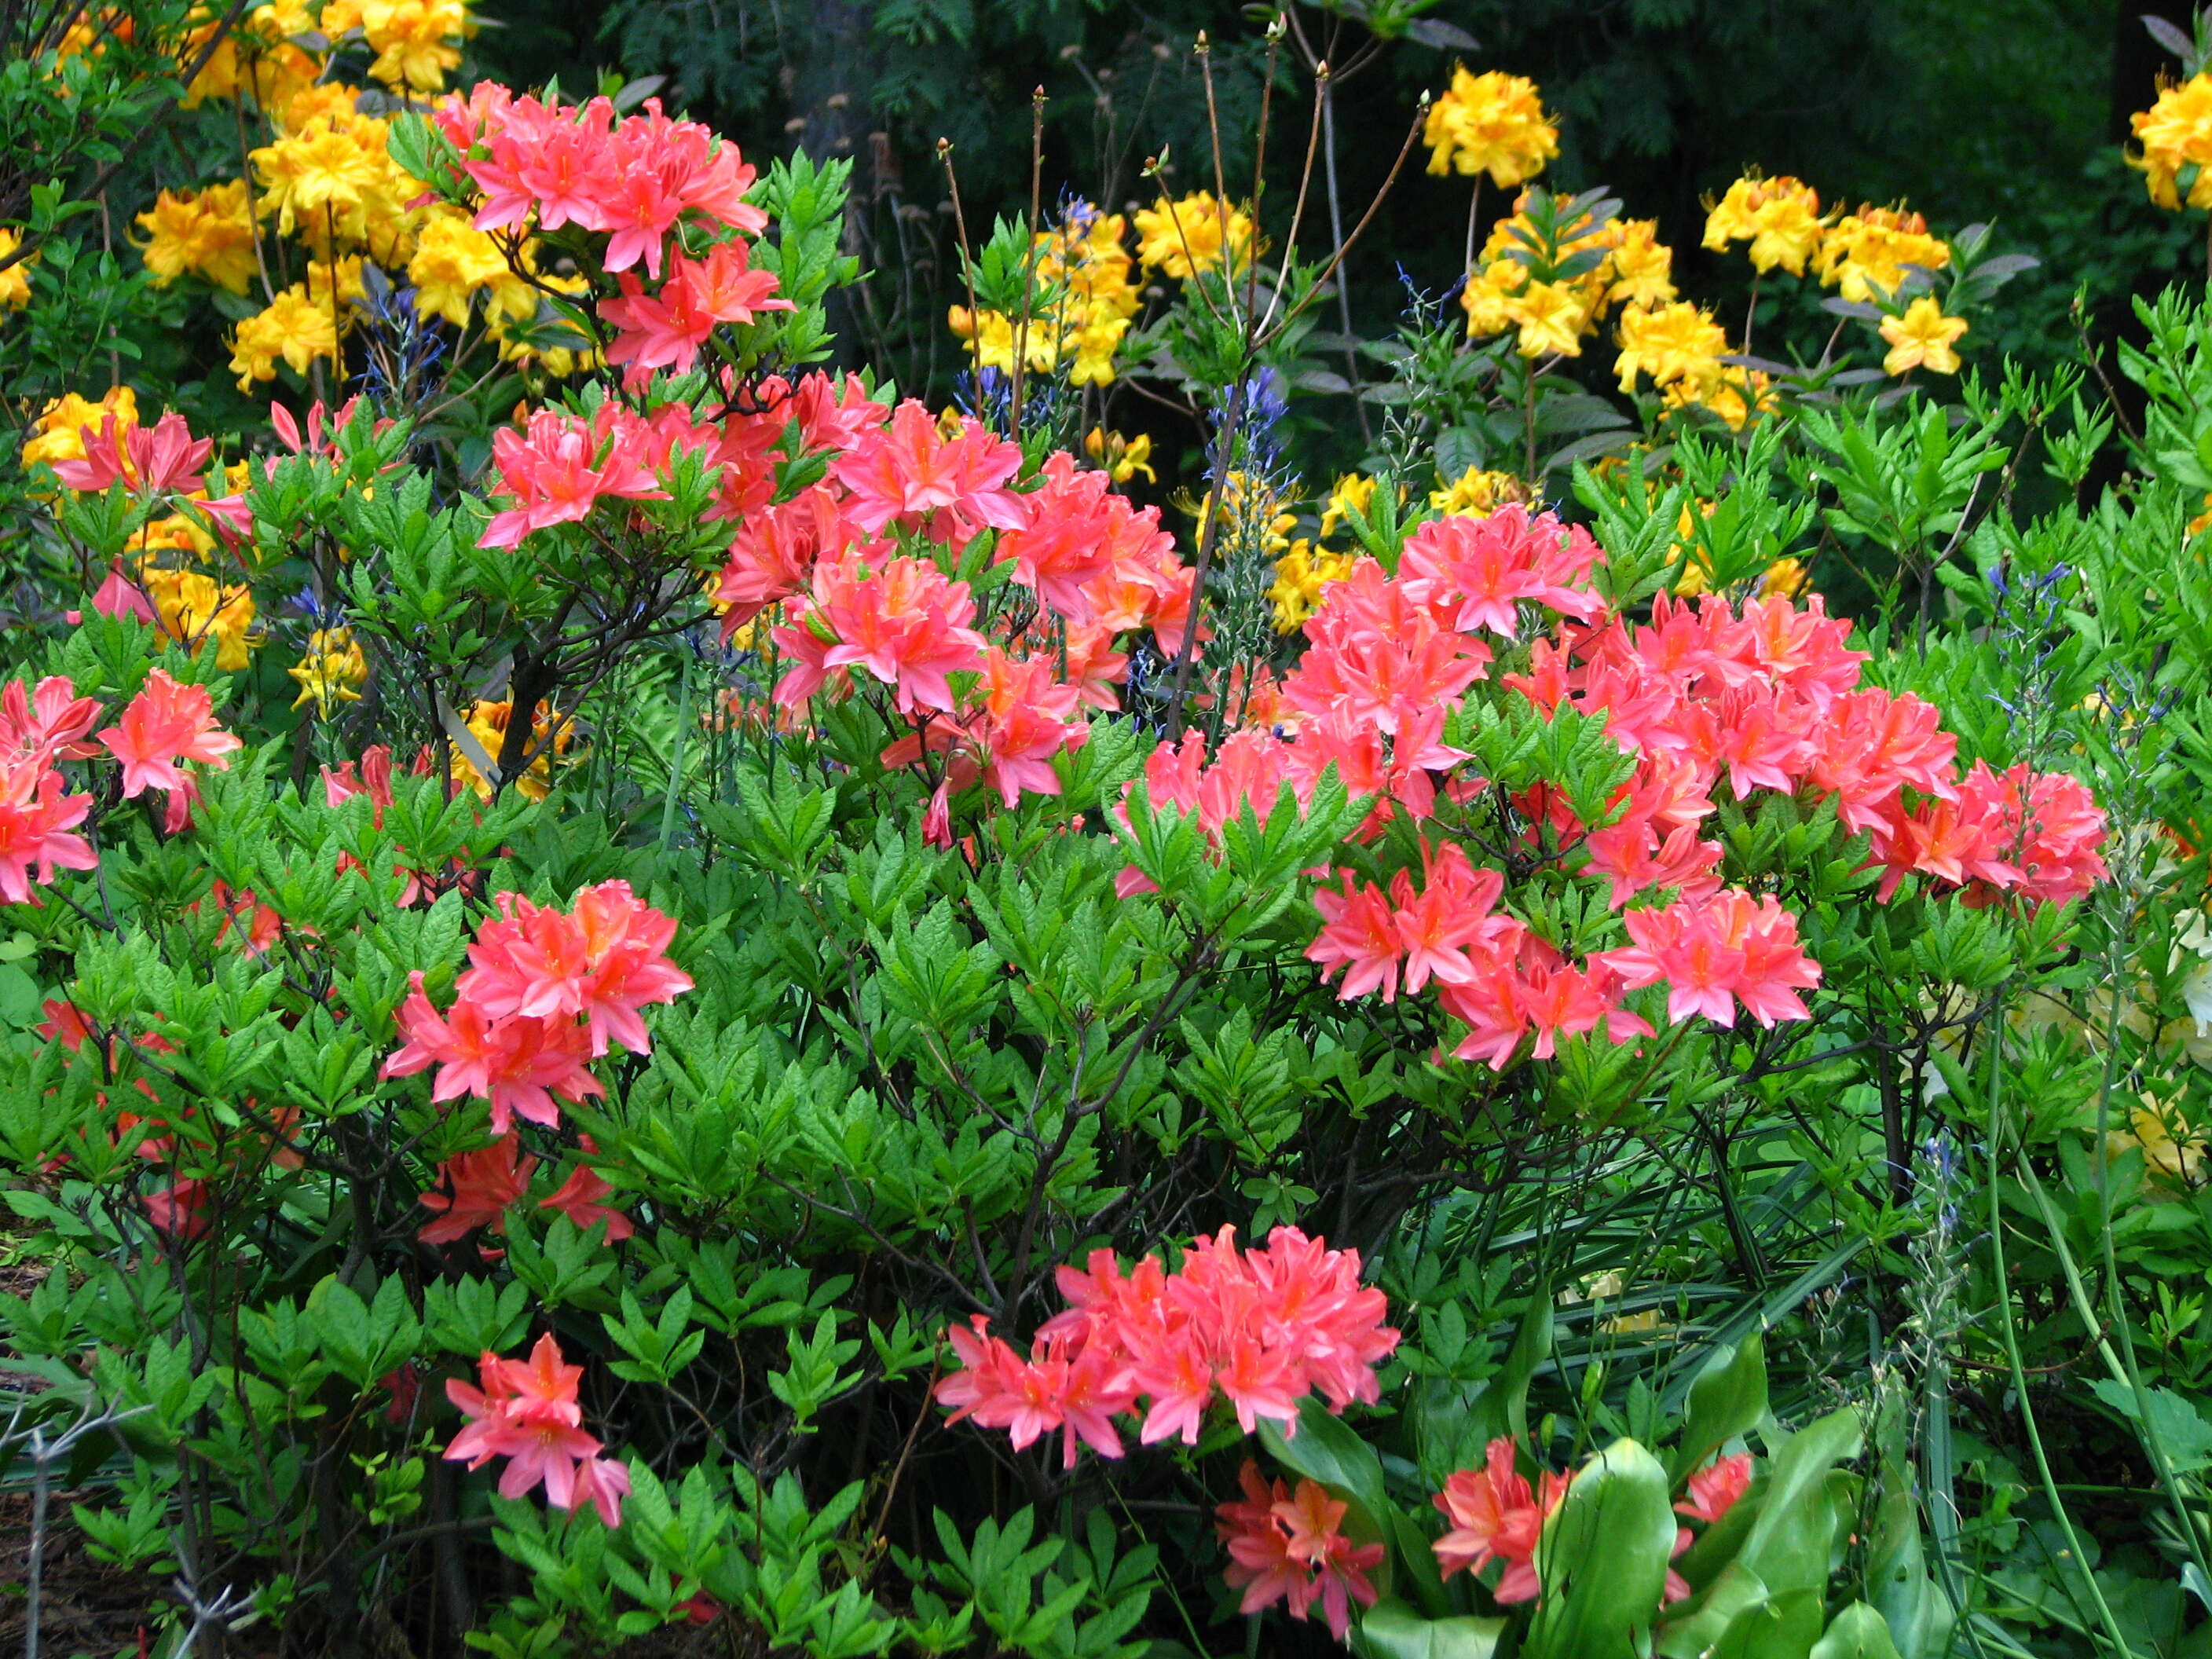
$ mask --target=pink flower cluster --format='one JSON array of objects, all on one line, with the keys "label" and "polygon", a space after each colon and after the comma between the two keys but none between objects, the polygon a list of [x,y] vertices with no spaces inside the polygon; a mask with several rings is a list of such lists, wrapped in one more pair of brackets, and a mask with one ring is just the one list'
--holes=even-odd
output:
[{"label": "pink flower cluster", "polygon": [[[559,1123],[558,1100],[577,1101],[605,1091],[588,1066],[615,1043],[641,1054],[650,1051],[650,1036],[638,1012],[645,1006],[672,1001],[694,983],[664,954],[676,931],[674,920],[637,900],[627,883],[617,879],[578,892],[571,912],[538,906],[511,891],[495,896],[500,915],[479,928],[450,1009],[441,1016],[428,1000],[419,969],[397,1018],[405,1042],[384,1062],[381,1077],[405,1076],[437,1066],[431,1097],[439,1103],[468,1095],[489,1100],[495,1140],[509,1136],[515,1116],[550,1127]],[[441,1243],[497,1217],[526,1189],[528,1174],[510,1143],[506,1153],[491,1149],[449,1159],[422,1202],[442,1217],[422,1229],[424,1239]],[[611,1190],[595,1173],[581,1168],[550,1204],[586,1226],[611,1213],[597,1202]],[[619,1216],[609,1224],[610,1240],[628,1236],[629,1222]]]},{"label": "pink flower cluster", "polygon": [[443,1455],[475,1470],[498,1456],[508,1459],[497,1484],[501,1496],[516,1499],[542,1482],[549,1504],[573,1514],[589,1502],[609,1528],[621,1525],[621,1503],[631,1490],[628,1467],[600,1455],[604,1443],[583,1430],[577,1391],[583,1369],[564,1363],[557,1342],[550,1332],[539,1337],[526,1360],[508,1360],[487,1351],[479,1358],[480,1389],[453,1378],[446,1382],[447,1395],[468,1420]]},{"label": "pink flower cluster", "polygon": [[84,837],[73,832],[90,813],[91,795],[68,793],[57,761],[87,758],[100,751],[82,740],[102,712],[97,700],[76,697],[70,678],[48,676],[32,692],[22,681],[10,682],[0,695],[0,902],[34,902],[31,885],[51,884],[57,868],[84,870],[94,867],[98,858]]},{"label": "pink flower cluster", "polygon": [[1267,1483],[1249,1459],[1239,1473],[1244,1498],[1217,1506],[1217,1533],[1231,1559],[1224,1576],[1231,1587],[1243,1589],[1239,1611],[1249,1616],[1281,1601],[1293,1619],[1303,1621],[1317,1600],[1333,1635],[1341,1643],[1349,1632],[1351,1603],[1372,1607],[1378,1595],[1367,1573],[1382,1562],[1387,1549],[1380,1543],[1355,1547],[1340,1528],[1349,1507],[1311,1480],[1301,1480],[1293,1492],[1280,1480]]},{"label": "pink flower cluster", "polygon": [[1114,1419],[1147,1401],[1138,1435],[1141,1444],[1176,1437],[1193,1445],[1217,1392],[1226,1399],[1246,1433],[1265,1419],[1295,1434],[1299,1400],[1317,1390],[1334,1407],[1379,1397],[1374,1368],[1395,1351],[1400,1334],[1382,1322],[1388,1308],[1382,1291],[1360,1286],[1358,1252],[1331,1250],[1293,1227],[1275,1228],[1265,1249],[1239,1249],[1231,1227],[1194,1240],[1173,1274],[1149,1255],[1125,1276],[1111,1251],[1094,1251],[1085,1271],[1060,1267],[1057,1283],[1071,1307],[1040,1328],[1027,1358],[988,1331],[985,1316],[946,1333],[962,1367],[937,1385],[937,1401],[982,1426],[1006,1429],[1018,1449],[1056,1430],[1062,1433],[1064,1467],[1074,1466],[1079,1440],[1108,1458],[1124,1452]]},{"label": "pink flower cluster", "polygon": [[[1325,765],[1375,806],[1358,836],[1372,841],[1395,814],[1427,821],[1489,789],[1443,738],[1449,708],[1492,672],[1496,647],[1548,616],[1550,632],[1528,641],[1527,668],[1502,680],[1540,707],[1596,715],[1634,766],[1595,824],[1583,823],[1561,790],[1541,784],[1515,797],[1530,851],[1604,883],[1614,910],[1655,890],[1674,890],[1665,906],[1625,912],[1629,945],[1575,962],[1504,908],[1504,879],[1437,831],[1419,840],[1420,869],[1400,868],[1381,886],[1340,870],[1315,898],[1322,924],[1308,953],[1346,998],[1433,989],[1443,1008],[1468,1030],[1454,1052],[1502,1069],[1521,1053],[1547,1058],[1560,1037],[1604,1029],[1614,1042],[1650,1035],[1650,1024],[1621,1000],[1649,985],[1668,986],[1668,1020],[1802,1019],[1820,969],[1802,949],[1795,919],[1773,899],[1721,889],[1719,844],[1699,835],[1723,783],[1738,801],[1761,789],[1832,798],[1847,830],[1869,834],[1887,896],[1908,869],[1963,890],[1967,903],[2014,891],[2032,902],[2065,902],[2100,878],[2103,821],[2085,787],[2066,775],[1956,769],[1956,742],[1926,702],[1858,684],[1865,656],[1847,647],[1847,625],[1780,596],[1747,603],[1656,601],[1648,625],[1613,615],[1587,583],[1603,554],[1585,533],[1515,505],[1485,518],[1453,517],[1424,525],[1407,538],[1397,576],[1365,559],[1331,587],[1306,628],[1307,648],[1272,701],[1255,696],[1273,728],[1236,731],[1211,758],[1197,737],[1158,748],[1145,767],[1148,799],[1196,817],[1209,839],[1247,805],[1263,819],[1285,785],[1305,805]],[[1118,890],[1147,890],[1149,880],[1132,867]]]},{"label": "pink flower cluster", "polygon": [[[744,199],[757,177],[735,147],[698,123],[665,118],[657,100],[647,100],[642,113],[620,117],[604,96],[579,106],[514,97],[504,88],[481,82],[467,98],[448,97],[434,112],[440,128],[462,155],[462,169],[482,198],[472,220],[477,229],[554,232],[570,225],[607,235],[603,268],[617,276],[620,294],[600,301],[599,314],[617,330],[606,359],[642,375],[660,368],[688,373],[719,325],[750,323],[763,311],[791,309],[790,301],[775,297],[776,276],[752,267],[746,238],[766,228],[766,215]],[[640,265],[659,288],[649,294],[635,271]]]},{"label": "pink flower cluster", "polygon": [[[1152,508],[1139,509],[1063,452],[1048,459],[1034,490],[1012,488],[1022,453],[970,419],[947,431],[912,400],[889,414],[853,394],[835,401],[822,377],[810,376],[791,397],[804,439],[836,452],[825,478],[790,501],[744,505],[731,499],[731,474],[759,473],[784,428],[765,417],[730,417],[714,456],[724,462],[725,509],[744,515],[716,592],[731,633],[780,605],[784,617],[768,632],[787,665],[775,690],[784,708],[872,684],[889,689],[892,710],[913,729],[884,751],[884,764],[920,769],[933,788],[926,828],[939,845],[951,842],[950,799],[980,781],[1012,807],[1024,793],[1059,794],[1053,760],[1086,738],[1084,708],[1114,709],[1128,659],[1115,647],[1124,635],[1149,628],[1163,653],[1176,652],[1188,625],[1192,580]],[[1032,599],[1018,631],[996,640],[983,632],[967,584],[946,577],[930,550],[960,552],[984,532],[997,532],[993,557]]]},{"label": "pink flower cluster", "polygon": [[57,869],[91,870],[98,858],[77,829],[90,813],[91,795],[69,793],[58,763],[94,759],[104,750],[122,763],[122,795],[126,800],[155,788],[167,792],[166,832],[174,834],[187,827],[198,783],[182,766],[188,760],[224,769],[241,741],[216,725],[207,688],[181,684],[155,668],[115,723],[86,741],[103,711],[97,699],[79,697],[67,677],[47,677],[33,690],[22,681],[11,682],[0,695],[0,902],[35,902],[31,886],[51,884]]},{"label": "pink flower cluster", "polygon": [[465,99],[455,94],[437,105],[432,118],[461,155],[461,167],[483,198],[472,222],[478,230],[521,229],[533,220],[541,233],[572,225],[610,237],[602,264],[617,274],[642,264],[649,276],[659,278],[672,234],[685,222],[719,233],[757,234],[768,223],[764,213],[744,200],[757,177],[736,149],[701,124],[665,117],[657,100],[647,100],[641,113],[617,118],[611,100],[599,96],[580,106],[514,95],[504,86],[480,82]]},{"label": "pink flower cluster", "polygon": [[[493,435],[493,459],[502,491],[515,505],[493,516],[478,544],[488,548],[518,546],[526,535],[557,524],[582,521],[601,499],[665,499],[658,474],[666,466],[676,434],[670,420],[650,421],[609,402],[589,420],[545,408],[532,411],[524,429],[504,426]],[[681,416],[672,406],[662,415]]]},{"label": "pink flower cluster", "polygon": [[100,491],[119,481],[144,492],[167,492],[198,488],[213,450],[212,440],[193,440],[184,416],[172,410],[151,427],[120,426],[114,413],[106,414],[98,428],[82,427],[84,457],[52,463],[56,477],[67,489],[82,492]]},{"label": "pink flower cluster", "polygon": [[1489,1442],[1484,1469],[1454,1473],[1432,1502],[1450,1524],[1450,1529],[1431,1547],[1445,1578],[1462,1570],[1480,1574],[1491,1561],[1504,1562],[1505,1570],[1490,1592],[1496,1601],[1505,1606],[1534,1600],[1540,1588],[1534,1559],[1545,1522],[1565,1499],[1572,1479],[1571,1473],[1541,1472],[1540,1497],[1517,1469],[1515,1442],[1504,1437]]},{"label": "pink flower cluster", "polygon": [[[1619,821],[1588,834],[1590,871],[1609,878],[1614,905],[1650,887],[1708,884],[1720,850],[1695,835],[1723,780],[1736,801],[1760,789],[1832,798],[1845,829],[1871,836],[1873,858],[1886,867],[1885,898],[1907,872],[1978,890],[1970,901],[2012,891],[2034,903],[2063,902],[2087,892],[2102,876],[2102,819],[2085,787],[2072,777],[2015,767],[1999,777],[1980,763],[1962,778],[1956,769],[1957,738],[1942,729],[1938,710],[1917,696],[1858,685],[1866,654],[1847,648],[1848,624],[1826,617],[1817,596],[1802,611],[1781,595],[1745,602],[1740,611],[1710,594],[1692,606],[1660,596],[1645,626],[1618,617],[1535,642],[1529,672],[1507,680],[1543,708],[1604,714],[1609,731],[1638,761]],[[1557,828],[1582,830],[1556,797],[1540,804]]]}]

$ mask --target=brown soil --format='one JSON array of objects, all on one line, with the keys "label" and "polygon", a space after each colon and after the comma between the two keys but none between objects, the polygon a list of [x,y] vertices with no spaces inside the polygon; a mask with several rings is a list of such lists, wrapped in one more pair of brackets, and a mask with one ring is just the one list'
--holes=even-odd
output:
[{"label": "brown soil", "polygon": [[[152,1630],[152,1612],[161,1601],[161,1583],[148,1575],[127,1571],[91,1559],[70,1518],[69,1504],[77,1494],[56,1494],[50,1497],[46,1546],[42,1575],[41,1653],[59,1659],[87,1655],[95,1659],[140,1652],[140,1626]],[[0,1651],[21,1652],[26,1631],[26,1601],[32,1498],[27,1492],[0,1492]]]}]

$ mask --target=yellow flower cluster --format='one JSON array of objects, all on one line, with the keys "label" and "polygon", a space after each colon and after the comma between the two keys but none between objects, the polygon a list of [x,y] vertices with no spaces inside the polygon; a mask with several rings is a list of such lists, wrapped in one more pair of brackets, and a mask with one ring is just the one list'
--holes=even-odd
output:
[{"label": "yellow flower cluster", "polygon": [[[20,309],[27,305],[30,299],[29,273],[37,256],[33,254],[13,263],[0,271],[0,310]],[[18,232],[0,226],[0,258],[6,258],[15,254],[21,245]]]},{"label": "yellow flower cluster", "polygon": [[245,294],[258,268],[253,216],[246,184],[243,179],[221,182],[197,192],[161,190],[152,210],[137,215],[135,222],[149,237],[139,247],[144,262],[157,286],[167,287],[181,276],[194,276],[240,295]]},{"label": "yellow flower cluster", "polygon": [[1791,275],[1802,276],[1808,261],[1820,248],[1824,227],[1817,191],[1792,176],[1766,179],[1752,173],[1734,181],[1717,204],[1710,203],[1702,246],[1710,250],[1723,251],[1737,240],[1749,242],[1748,254],[1756,270],[1764,274],[1779,265]]},{"label": "yellow flower cluster", "polygon": [[1523,356],[1580,356],[1582,340],[1598,328],[1612,305],[1647,306],[1673,301],[1672,250],[1656,240],[1656,222],[1613,219],[1595,224],[1588,215],[1566,228],[1556,248],[1541,250],[1557,265],[1594,252],[1602,256],[1590,269],[1573,276],[1548,281],[1537,278],[1527,259],[1540,239],[1527,215],[1525,194],[1510,216],[1497,222],[1459,298],[1472,338],[1496,335],[1510,328],[1516,330],[1516,348]]},{"label": "yellow flower cluster", "polygon": [[1733,429],[1740,429],[1753,411],[1773,407],[1771,377],[1765,373],[1721,362],[1730,348],[1725,334],[1707,309],[1679,301],[1660,307],[1631,307],[1622,313],[1615,338],[1620,348],[1615,366],[1621,392],[1633,392],[1642,375],[1664,393],[1668,410],[1702,407],[1719,416]]},{"label": "yellow flower cluster", "polygon": [[1531,501],[1533,494],[1523,480],[1509,472],[1471,467],[1449,483],[1439,477],[1439,487],[1429,493],[1430,506],[1445,515],[1484,517],[1507,503]]},{"label": "yellow flower cluster", "polygon": [[[513,781],[515,790],[530,801],[542,801],[550,793],[552,760],[569,750],[574,736],[574,721],[568,716],[556,714],[541,702],[533,714],[531,743],[526,752],[536,751],[521,775]],[[497,763],[513,713],[512,700],[478,701],[472,704],[465,725],[490,761]],[[459,744],[452,745],[453,775],[456,784],[471,790],[482,799],[489,800],[492,793],[489,782]]]},{"label": "yellow flower cluster", "polygon": [[1739,241],[1747,242],[1750,261],[1761,274],[1778,268],[1800,277],[1813,269],[1824,286],[1839,288],[1845,300],[1887,303],[1899,292],[1910,267],[1942,270],[1950,264],[1950,249],[1940,238],[1929,234],[1924,216],[1903,208],[1862,204],[1856,212],[1832,217],[1822,212],[1817,191],[1794,177],[1765,178],[1753,172],[1734,181],[1717,203],[1709,197],[1703,246],[1719,252]]},{"label": "yellow flower cluster", "polygon": [[325,33],[343,33],[356,15],[368,46],[378,54],[368,70],[372,76],[394,88],[404,86],[420,94],[442,91],[447,76],[459,65],[461,54],[457,41],[475,29],[462,0],[326,0],[321,19]]},{"label": "yellow flower cluster", "polygon": [[1182,280],[1221,267],[1225,258],[1233,270],[1255,252],[1255,225],[1245,209],[1216,199],[1211,192],[1198,191],[1176,201],[1161,196],[1152,210],[1139,210],[1133,216],[1139,262],[1147,270],[1157,270],[1171,278]]},{"label": "yellow flower cluster", "polygon": [[243,584],[223,584],[199,571],[154,566],[149,556],[139,564],[138,580],[156,610],[161,631],[189,650],[198,652],[211,638],[217,643],[217,667],[234,672],[249,665],[251,649],[261,641],[256,625],[256,611],[250,588]]},{"label": "yellow flower cluster", "polygon": [[[1348,576],[1360,556],[1358,549],[1332,549],[1320,544],[1345,525],[1352,511],[1364,517],[1370,512],[1377,480],[1352,472],[1340,477],[1322,506],[1319,531],[1315,538],[1300,537],[1279,545],[1284,538],[1276,538],[1275,579],[1267,595],[1273,607],[1273,626],[1279,634],[1294,634],[1319,609],[1327,586]],[[1286,518],[1275,520],[1279,528],[1295,521]]]},{"label": "yellow flower cluster", "polygon": [[1940,238],[1929,234],[1925,216],[1903,208],[1863,204],[1856,213],[1844,216],[1826,232],[1819,256],[1819,276],[1823,286],[1838,287],[1844,299],[1858,302],[1887,303],[1905,283],[1908,266],[1932,271],[1948,268],[1951,259],[1949,246]]},{"label": "yellow flower cluster", "polygon": [[[476,29],[462,0],[325,0],[319,8],[304,0],[278,0],[253,7],[222,40],[187,93],[190,106],[210,98],[238,98],[266,111],[283,110],[300,90],[313,86],[323,75],[325,54],[301,44],[317,36],[335,44],[359,37],[374,55],[368,72],[387,86],[419,94],[437,94],[460,62],[459,41]],[[187,57],[204,46],[218,25],[211,12],[186,40]]]},{"label": "yellow flower cluster", "polygon": [[230,365],[242,392],[257,381],[273,379],[280,360],[304,376],[317,358],[337,362],[339,314],[331,304],[312,298],[306,283],[295,283],[277,293],[267,308],[239,324],[234,333]]},{"label": "yellow flower cluster", "polygon": [[362,648],[348,628],[317,629],[310,636],[307,652],[300,662],[286,672],[302,688],[292,706],[295,710],[313,702],[318,717],[327,719],[337,703],[360,700],[359,688],[367,679],[368,665]]},{"label": "yellow flower cluster", "polygon": [[1462,65],[1455,65],[1449,88],[1432,103],[1425,125],[1424,141],[1431,151],[1427,170],[1434,175],[1487,173],[1498,187],[1510,190],[1541,173],[1547,161],[1558,155],[1558,128],[1543,112],[1537,88],[1529,79],[1494,71],[1474,76]]},{"label": "yellow flower cluster", "polygon": [[972,314],[966,307],[951,306],[947,318],[953,332],[966,342],[979,367],[1012,374],[1018,344],[1028,369],[1046,374],[1064,364],[1071,384],[1104,386],[1115,379],[1114,356],[1140,304],[1139,290],[1131,279],[1134,262],[1124,242],[1127,220],[1079,207],[1060,228],[1035,234],[1032,246],[1037,305],[1024,330],[1006,313],[986,309]]},{"label": "yellow flower cluster", "polygon": [[[521,250],[526,271],[518,274],[496,241],[444,206],[412,207],[425,188],[391,160],[388,120],[362,110],[360,89],[330,77],[332,56],[359,41],[373,54],[369,75],[410,96],[438,93],[460,63],[460,42],[475,29],[464,0],[270,0],[252,9],[222,40],[190,89],[189,103],[227,97],[258,110],[269,140],[247,152],[250,177],[192,191],[167,191],[136,222],[146,235],[141,252],[158,284],[188,275],[243,295],[260,276],[266,307],[235,327],[230,362],[242,391],[275,377],[280,362],[305,376],[318,362],[337,362],[362,289],[362,258],[404,272],[419,315],[467,327],[476,296],[485,296],[480,319],[506,360],[570,374],[586,359],[585,342],[559,346],[520,325],[543,320],[529,246]],[[309,258],[304,279],[280,286],[300,265],[256,245],[259,226],[305,244]],[[187,48],[205,45],[217,26],[212,12],[203,11]],[[565,290],[584,287],[582,279],[542,279]]]},{"label": "yellow flower cluster", "polygon": [[1273,606],[1275,631],[1285,635],[1297,632],[1320,606],[1325,587],[1348,576],[1358,556],[1355,551],[1318,548],[1311,539],[1302,537],[1295,539],[1275,563],[1276,577],[1267,595]]},{"label": "yellow flower cluster", "polygon": [[[2212,73],[2200,73],[2182,84],[2162,86],[2153,108],[2131,116],[2131,128],[2142,146],[2141,155],[2129,155],[2129,163],[2144,173],[2150,200],[2166,209],[2212,207]],[[2190,173],[2185,197],[2181,174]]]},{"label": "yellow flower cluster", "polygon": [[473,297],[483,294],[487,319],[525,319],[535,314],[538,297],[526,279],[511,270],[507,258],[489,234],[475,229],[467,213],[441,203],[428,210],[416,229],[415,250],[407,264],[408,279],[416,289],[415,305],[420,316],[439,316],[460,329],[468,325]]},{"label": "yellow flower cluster", "polygon": [[261,193],[258,211],[262,218],[275,216],[280,234],[298,236],[325,258],[331,243],[394,250],[409,233],[406,204],[422,192],[422,185],[393,165],[387,152],[388,121],[342,106],[314,111],[282,133],[272,143],[252,150],[250,158]]}]

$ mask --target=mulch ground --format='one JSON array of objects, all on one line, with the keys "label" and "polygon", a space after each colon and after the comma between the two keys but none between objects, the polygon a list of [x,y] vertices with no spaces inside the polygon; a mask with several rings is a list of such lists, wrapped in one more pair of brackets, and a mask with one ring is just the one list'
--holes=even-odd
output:
[{"label": "mulch ground", "polygon": [[[149,1611],[160,1599],[161,1586],[155,1578],[92,1559],[70,1521],[68,1505],[74,1495],[55,1494],[50,1498],[47,1538],[42,1577],[41,1654],[58,1659],[83,1655],[96,1659],[140,1653],[139,1627],[150,1625]],[[32,1498],[27,1492],[0,1492],[0,1651],[21,1652],[27,1630],[26,1601]]]}]

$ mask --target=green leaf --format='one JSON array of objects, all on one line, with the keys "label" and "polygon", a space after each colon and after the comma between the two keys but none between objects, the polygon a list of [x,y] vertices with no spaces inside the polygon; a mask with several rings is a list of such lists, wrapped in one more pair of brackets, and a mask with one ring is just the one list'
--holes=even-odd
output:
[{"label": "green leaf", "polygon": [[1261,1437],[1275,1460],[1287,1469],[1331,1487],[1357,1502],[1378,1525],[1389,1511],[1381,1462],[1374,1449],[1339,1418],[1331,1415],[1317,1397],[1310,1395],[1302,1401],[1297,1434],[1286,1437],[1277,1423],[1261,1419]]},{"label": "green leaf", "polygon": [[1659,1609],[1677,1526],[1665,1468],[1637,1442],[1623,1438],[1600,1453],[1579,1472],[1559,1509],[1547,1523],[1535,1562],[1545,1590],[1522,1651],[1524,1659],[1632,1659],[1646,1651],[1646,1637]]},{"label": "green leaf", "polygon": [[[2212,1426],[2184,1396],[2167,1388],[2151,1386],[2142,1390],[2150,1427],[2162,1452],[2178,1475],[2212,1467]],[[2108,1407],[2140,1429],[2143,1423],[2134,1391],[2124,1382],[2109,1377],[2093,1380],[2091,1388]]]},{"label": "green leaf", "polygon": [[1771,1462],[1757,1519],[1735,1559],[1745,1570],[1756,1574],[1775,1595],[1796,1589],[1820,1589],[1826,1583],[1836,1515],[1827,1491],[1827,1476],[1833,1466],[1858,1454],[1862,1428],[1856,1412],[1847,1407],[1820,1419],[1789,1438]]},{"label": "green leaf", "polygon": [[1353,1650],[1365,1659],[1492,1659],[1506,1626],[1506,1620],[1471,1617],[1423,1619],[1402,1601],[1385,1599],[1366,1612],[1356,1624]]},{"label": "green leaf", "polygon": [[1734,1346],[1718,1351],[1701,1370],[1690,1387],[1688,1418],[1669,1466],[1671,1478],[1677,1486],[1729,1441],[1749,1431],[1767,1412],[1768,1391],[1761,1337],[1755,1332]]},{"label": "green leaf", "polygon": [[1887,1625],[1881,1613],[1863,1601],[1850,1604],[1836,1615],[1826,1632],[1810,1650],[1809,1659],[1899,1659]]},{"label": "green leaf", "polygon": [[1710,1659],[1806,1659],[1820,1631],[1822,1603],[1819,1591],[1802,1588],[1761,1601],[1738,1613],[1710,1652]]}]

